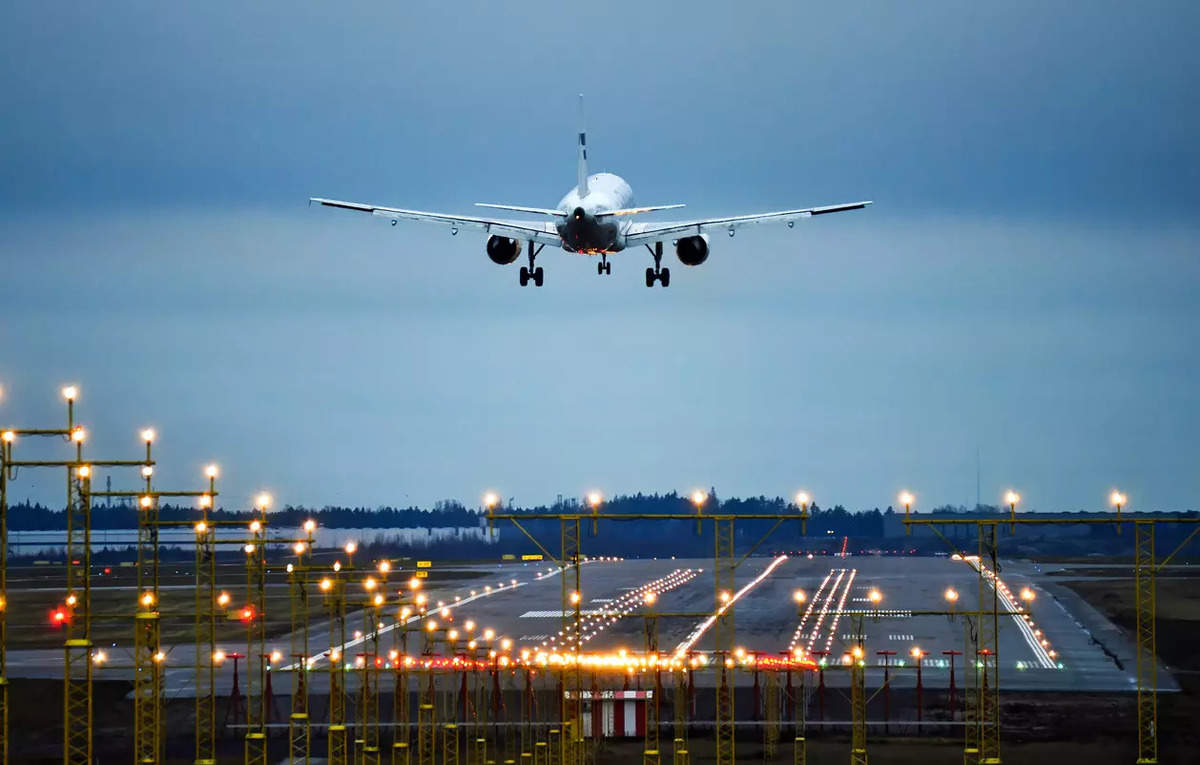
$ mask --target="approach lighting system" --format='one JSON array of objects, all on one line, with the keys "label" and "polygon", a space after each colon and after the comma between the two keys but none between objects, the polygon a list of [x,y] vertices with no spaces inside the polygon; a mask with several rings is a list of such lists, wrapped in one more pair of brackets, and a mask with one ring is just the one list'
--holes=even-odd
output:
[{"label": "approach lighting system", "polygon": [[1027,602],[1031,602],[1037,597],[1033,590],[1028,587],[1023,587],[1020,593],[1020,599]]},{"label": "approach lighting system", "polygon": [[495,508],[499,503],[500,499],[497,493],[492,491],[487,491],[483,497],[483,504],[486,509],[491,510]]},{"label": "approach lighting system", "polygon": [[205,469],[205,476],[211,479],[215,479],[219,475],[219,470],[218,466],[214,464],[209,464]]},{"label": "approach lighting system", "polygon": [[598,507],[603,501],[603,495],[597,491],[592,491],[587,494],[586,500],[589,506],[594,509]]},{"label": "approach lighting system", "polygon": [[65,400],[69,401],[73,401],[76,399],[78,392],[77,387],[73,385],[62,387],[61,393]]},{"label": "approach lighting system", "polygon": [[265,511],[270,506],[272,499],[270,494],[263,492],[256,497],[255,504],[256,508],[260,511]]},{"label": "approach lighting system", "polygon": [[71,438],[73,442],[80,443],[85,442],[87,435],[86,430],[81,427],[75,427],[71,432]]},{"label": "approach lighting system", "polygon": [[801,589],[796,589],[793,593],[793,600],[798,604],[802,604],[807,601],[807,597],[805,591]]},{"label": "approach lighting system", "polygon": [[152,428],[146,428],[141,431],[141,437],[145,442],[149,443],[154,441],[156,436],[156,431]]},{"label": "approach lighting system", "polygon": [[959,595],[955,589],[949,586],[944,592],[944,596],[947,601],[952,604],[958,600]]},{"label": "approach lighting system", "polygon": [[77,468],[76,472],[78,477],[82,479],[90,477],[90,466],[84,465]]}]

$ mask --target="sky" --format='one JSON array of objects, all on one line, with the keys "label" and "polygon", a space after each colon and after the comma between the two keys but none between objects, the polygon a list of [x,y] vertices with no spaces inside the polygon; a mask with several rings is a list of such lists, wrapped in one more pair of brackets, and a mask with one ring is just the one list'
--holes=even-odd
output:
[{"label": "sky", "polygon": [[[819,503],[884,508],[905,487],[925,506],[976,502],[993,502],[1013,486],[1031,510],[1098,509],[1118,485],[1136,510],[1197,507],[1200,412],[1200,101],[1200,6],[1187,2],[1041,3],[548,3],[205,3],[204,7],[118,2],[7,7],[0,16],[0,387],[0,423],[45,427],[63,420],[59,386],[76,382],[92,458],[137,456],[139,429],[157,427],[160,489],[194,487],[206,462],[220,462],[224,505],[244,506],[263,488],[281,504],[427,505],[451,497],[473,505],[486,489],[527,505],[599,489],[610,494],[715,487],[721,496],[810,492]],[[573,183],[577,93],[585,92],[591,167],[623,175],[642,204],[686,203],[689,218],[872,199],[871,209],[713,238],[710,261],[694,269],[672,261],[671,288],[644,288],[645,250],[613,255],[612,276],[598,277],[592,259],[545,250],[546,287],[520,289],[515,268],[491,264],[482,237],[306,206],[309,195],[470,214],[478,201],[552,207]],[[25,470],[11,495],[61,503],[62,476]],[[63,453],[21,443],[21,454]]]}]

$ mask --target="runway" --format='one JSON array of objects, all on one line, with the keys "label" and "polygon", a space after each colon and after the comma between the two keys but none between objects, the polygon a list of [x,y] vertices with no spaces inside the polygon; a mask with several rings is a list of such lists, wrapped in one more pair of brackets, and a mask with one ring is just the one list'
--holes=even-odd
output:
[{"label": "runway", "polygon": [[[865,652],[868,686],[880,685],[885,661],[894,687],[912,686],[917,681],[912,649],[922,650],[922,680],[928,686],[947,686],[953,659],[960,688],[967,668],[962,653],[971,620],[960,612],[975,610],[980,584],[973,562],[942,557],[884,556],[805,556],[747,558],[736,571],[732,606],[736,646],[749,653],[777,656],[799,649],[826,665],[826,684],[846,685],[849,675],[839,667],[843,656],[860,640]],[[1131,691],[1134,687],[1132,647],[1118,628],[1032,563],[1001,560],[999,577],[1003,587],[999,635],[999,685],[1004,690]],[[712,559],[590,560],[582,569],[581,603],[586,653],[643,652],[647,615],[657,615],[659,653],[712,651],[715,598]],[[428,615],[459,631],[461,649],[469,637],[493,630],[495,647],[510,640],[512,657],[556,651],[562,626],[562,579],[551,563],[508,563],[454,567],[476,572],[480,578],[450,583],[425,592],[432,610],[440,601],[448,612]],[[9,677],[62,677],[62,649],[12,650],[8,652]],[[165,663],[165,687],[168,698],[194,694],[194,645],[170,646]],[[309,627],[310,691],[318,695],[326,690],[330,625],[322,618]],[[131,677],[131,644],[101,647],[108,661],[95,667],[97,680]],[[337,647],[348,659],[371,650],[362,613],[352,609],[347,617],[347,642]],[[386,620],[379,638],[382,688],[390,683],[390,652],[402,648],[395,620]],[[274,664],[274,693],[286,695],[296,663],[286,658]],[[217,694],[227,694],[233,683],[232,661],[226,660],[216,671]],[[422,617],[409,618],[409,654],[420,654]],[[290,635],[267,641],[266,650],[290,655]],[[947,588],[958,593],[955,617],[918,613],[948,610]],[[1159,668],[1160,691],[1178,689],[1167,670]],[[245,641],[226,641],[218,647],[226,653],[245,652]],[[648,588],[658,595],[651,611],[643,599]],[[1027,605],[1017,595],[1025,587],[1035,595]],[[738,665],[740,679],[750,676],[751,665]],[[868,599],[872,589],[881,595],[877,605]],[[799,605],[793,597],[798,588],[806,593]],[[1120,668],[1104,649],[1124,660]],[[244,691],[246,667],[238,667]],[[991,587],[983,594],[990,609]]]}]

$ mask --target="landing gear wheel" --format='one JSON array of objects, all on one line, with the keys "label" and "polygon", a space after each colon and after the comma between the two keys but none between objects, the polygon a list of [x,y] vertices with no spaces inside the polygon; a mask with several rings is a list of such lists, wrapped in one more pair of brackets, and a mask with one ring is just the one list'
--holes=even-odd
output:
[{"label": "landing gear wheel", "polygon": [[647,288],[652,288],[656,280],[656,276],[653,268],[648,267],[645,271],[645,283]]},{"label": "landing gear wheel", "polygon": [[611,262],[604,262],[604,273],[607,275],[611,275]]},{"label": "landing gear wheel", "polygon": [[662,268],[659,275],[659,280],[661,284],[664,288],[668,287],[670,283],[670,268]]},{"label": "landing gear wheel", "polygon": [[530,276],[528,268],[525,266],[521,266],[519,273],[519,282],[522,287],[527,286]]},{"label": "landing gear wheel", "polygon": [[533,272],[532,276],[534,283],[537,287],[541,287],[543,284],[543,279],[544,275],[543,268],[539,266]]},{"label": "landing gear wheel", "polygon": [[605,270],[603,262],[597,262],[597,269],[598,275],[603,275]]}]

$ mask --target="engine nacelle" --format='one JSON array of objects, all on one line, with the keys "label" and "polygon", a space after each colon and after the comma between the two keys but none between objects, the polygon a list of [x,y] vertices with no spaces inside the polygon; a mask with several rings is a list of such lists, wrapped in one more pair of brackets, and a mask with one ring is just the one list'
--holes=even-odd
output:
[{"label": "engine nacelle", "polygon": [[709,254],[708,235],[703,234],[694,236],[682,238],[676,241],[676,253],[679,260],[686,266],[697,266],[705,262]]},{"label": "engine nacelle", "polygon": [[521,255],[521,244],[520,240],[494,235],[487,240],[486,248],[489,258],[498,265],[507,265],[512,263]]}]

